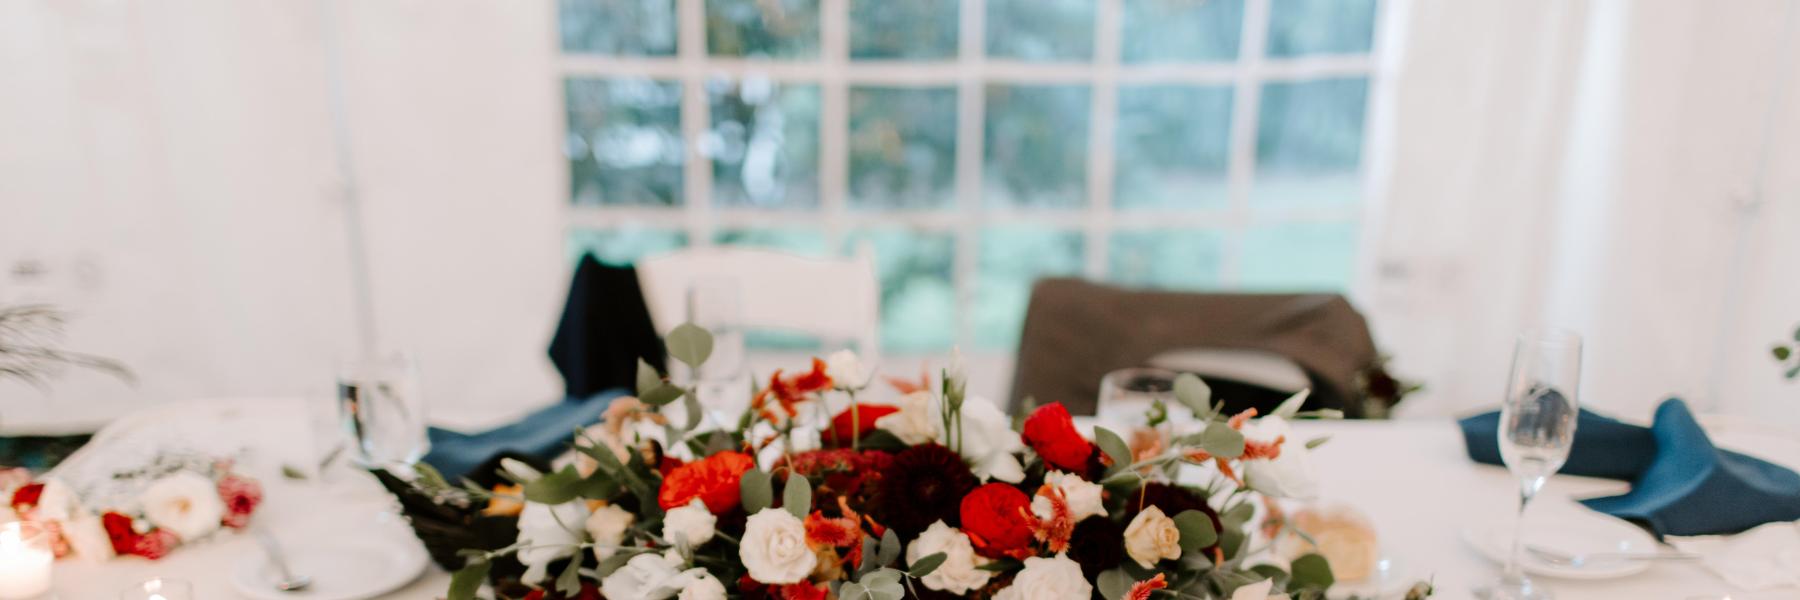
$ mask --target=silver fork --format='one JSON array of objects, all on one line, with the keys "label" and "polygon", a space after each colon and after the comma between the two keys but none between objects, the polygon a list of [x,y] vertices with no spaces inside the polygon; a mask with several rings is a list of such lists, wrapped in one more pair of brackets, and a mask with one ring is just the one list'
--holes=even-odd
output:
[{"label": "silver fork", "polygon": [[1534,556],[1554,565],[1578,568],[1594,563],[1669,560],[1693,560],[1701,558],[1698,554],[1682,552],[1604,552],[1577,554],[1569,554],[1543,547],[1527,545],[1525,550]]},{"label": "silver fork", "polygon": [[270,562],[276,569],[280,577],[280,581],[272,582],[275,589],[284,592],[297,592],[303,590],[311,585],[312,577],[305,575],[297,575],[292,572],[284,554],[278,542],[268,533],[257,529],[253,535],[261,545],[268,556]]}]

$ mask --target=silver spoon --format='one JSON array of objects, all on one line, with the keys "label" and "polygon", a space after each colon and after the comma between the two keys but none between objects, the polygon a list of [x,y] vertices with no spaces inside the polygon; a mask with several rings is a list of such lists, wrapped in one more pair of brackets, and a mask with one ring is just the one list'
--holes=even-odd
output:
[{"label": "silver spoon", "polygon": [[276,589],[283,592],[294,592],[302,590],[311,585],[313,579],[309,576],[293,574],[278,542],[269,534],[260,530],[253,533],[255,537],[263,548],[268,557],[269,561],[279,572],[280,579],[273,584]]},{"label": "silver spoon", "polygon": [[1700,558],[1698,554],[1678,552],[1604,552],[1573,555],[1541,547],[1527,545],[1525,550],[1534,556],[1551,564],[1579,568],[1593,563],[1646,561],[1655,560],[1692,560]]}]

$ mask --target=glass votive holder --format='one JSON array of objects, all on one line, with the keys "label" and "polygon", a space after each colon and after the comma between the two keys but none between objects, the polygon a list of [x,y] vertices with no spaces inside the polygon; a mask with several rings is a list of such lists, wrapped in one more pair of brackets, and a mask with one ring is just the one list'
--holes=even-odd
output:
[{"label": "glass votive holder", "polygon": [[35,523],[13,522],[0,525],[0,600],[22,600],[46,597],[50,590],[54,554],[48,533]]},{"label": "glass votive holder", "polygon": [[120,593],[120,600],[193,600],[192,585],[188,582],[176,579],[154,578],[136,584]]}]

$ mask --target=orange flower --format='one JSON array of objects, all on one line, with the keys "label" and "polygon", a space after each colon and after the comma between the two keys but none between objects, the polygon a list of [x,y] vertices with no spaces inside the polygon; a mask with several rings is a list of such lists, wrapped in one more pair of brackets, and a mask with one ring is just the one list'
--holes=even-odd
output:
[{"label": "orange flower", "polygon": [[782,418],[770,410],[767,400],[773,396],[787,418],[798,414],[796,405],[805,400],[808,395],[830,389],[834,383],[827,373],[827,362],[814,356],[810,372],[784,378],[781,370],[774,371],[768,386],[757,393],[752,400],[752,409],[757,411],[762,418],[771,422],[780,422]]},{"label": "orange flower", "polygon": [[494,485],[493,494],[489,499],[488,505],[482,510],[482,514],[486,516],[516,517],[522,513],[524,506],[522,485],[512,484]]},{"label": "orange flower", "polygon": [[812,546],[844,547],[858,544],[862,538],[857,519],[840,517],[836,518],[826,517],[821,511],[813,511],[804,522],[807,543]]},{"label": "orange flower", "polygon": [[724,452],[674,468],[664,479],[658,495],[658,504],[666,510],[686,505],[695,498],[699,498],[714,515],[727,513],[739,504],[740,479],[745,472],[755,468],[755,459],[749,455],[737,452]]},{"label": "orange flower", "polygon": [[1158,573],[1151,579],[1134,583],[1125,598],[1125,600],[1149,600],[1153,591],[1167,588],[1167,583],[1164,574]]},{"label": "orange flower", "polygon": [[1052,515],[1048,518],[1039,518],[1035,513],[1027,512],[1027,516],[1031,519],[1033,535],[1038,541],[1046,543],[1048,549],[1053,553],[1060,553],[1068,550],[1070,538],[1072,537],[1075,524],[1065,493],[1060,487],[1046,484],[1039,488],[1036,495],[1048,500]]}]

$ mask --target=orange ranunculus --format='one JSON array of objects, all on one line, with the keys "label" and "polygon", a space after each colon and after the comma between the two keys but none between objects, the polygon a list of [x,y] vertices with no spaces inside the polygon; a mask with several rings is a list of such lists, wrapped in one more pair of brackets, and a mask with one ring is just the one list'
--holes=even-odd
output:
[{"label": "orange ranunculus", "polygon": [[787,417],[794,417],[798,412],[795,405],[805,400],[807,395],[831,389],[833,382],[827,371],[827,362],[814,356],[810,372],[786,377],[782,377],[782,371],[778,370],[772,374],[769,385],[755,395],[752,400],[752,408],[757,411],[761,417],[772,422],[782,420],[768,408],[768,400],[773,397]]},{"label": "orange ranunculus", "polygon": [[700,498],[712,514],[724,514],[738,505],[741,475],[755,467],[755,459],[747,454],[736,452],[723,452],[675,468],[665,477],[658,495],[658,503],[663,509],[668,510],[685,505],[695,498]]}]

